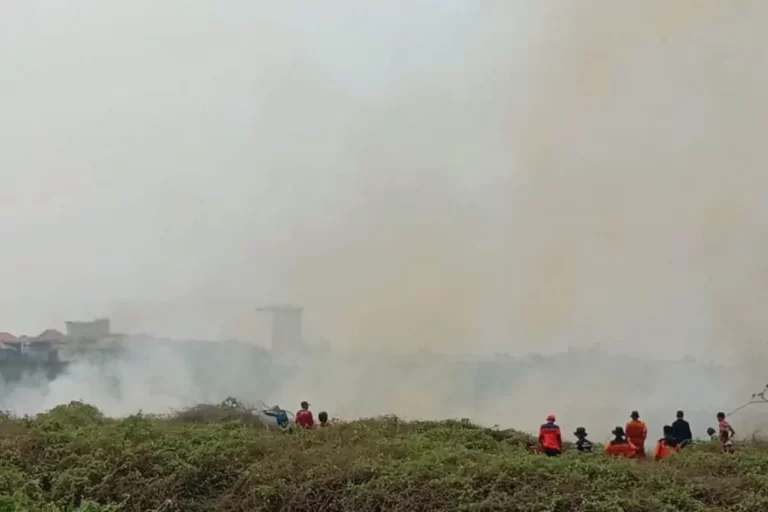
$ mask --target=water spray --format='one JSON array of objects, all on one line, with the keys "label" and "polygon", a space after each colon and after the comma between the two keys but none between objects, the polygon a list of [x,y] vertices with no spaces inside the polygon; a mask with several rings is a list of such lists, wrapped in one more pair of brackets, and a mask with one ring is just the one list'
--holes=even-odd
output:
[{"label": "water spray", "polygon": [[752,394],[751,399],[747,402],[727,414],[729,417],[747,407],[753,404],[768,404],[768,398],[765,396],[768,391],[768,385],[766,385],[764,389],[759,393]]}]

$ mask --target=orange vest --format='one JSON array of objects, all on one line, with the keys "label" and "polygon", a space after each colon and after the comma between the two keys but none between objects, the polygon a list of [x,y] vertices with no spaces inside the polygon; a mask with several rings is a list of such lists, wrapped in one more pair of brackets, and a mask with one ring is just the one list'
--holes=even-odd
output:
[{"label": "orange vest", "polygon": [[541,447],[547,449],[562,450],[562,440],[560,427],[553,423],[546,423],[540,427],[539,440]]},{"label": "orange vest", "polygon": [[636,455],[636,447],[632,443],[627,441],[621,442],[617,442],[613,440],[607,443],[605,447],[605,453],[614,456],[621,456],[630,458],[634,458]]},{"label": "orange vest", "polygon": [[680,445],[670,446],[664,438],[657,441],[654,451],[655,460],[661,460],[667,457],[672,453],[679,453],[680,449]]}]

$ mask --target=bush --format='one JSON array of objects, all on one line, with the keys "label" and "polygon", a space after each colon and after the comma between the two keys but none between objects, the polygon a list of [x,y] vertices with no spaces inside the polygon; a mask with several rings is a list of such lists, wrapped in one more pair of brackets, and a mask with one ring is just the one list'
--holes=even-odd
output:
[{"label": "bush", "polygon": [[723,455],[708,444],[697,445],[683,453],[662,462],[609,459],[602,454],[567,453],[556,459],[537,456],[525,449],[536,439],[518,431],[485,429],[466,421],[406,422],[392,416],[336,424],[328,430],[298,431],[291,435],[263,429],[234,402],[213,406],[199,406],[168,417],[150,417],[139,414],[120,420],[109,420],[90,405],[74,402],[33,418],[4,418],[0,423],[0,511],[61,511],[104,512],[157,510],[168,511],[444,511],[628,511],[632,512],[729,510],[734,511],[768,510],[768,447],[755,443],[740,445],[735,455]]}]

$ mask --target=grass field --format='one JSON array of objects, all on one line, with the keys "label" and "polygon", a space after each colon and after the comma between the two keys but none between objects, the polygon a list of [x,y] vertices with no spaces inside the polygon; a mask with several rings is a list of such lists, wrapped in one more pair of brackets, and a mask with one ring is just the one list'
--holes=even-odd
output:
[{"label": "grass field", "polygon": [[203,406],[163,418],[136,416],[118,420],[106,419],[94,407],[74,402],[33,418],[3,418],[0,422],[0,511],[244,511],[505,511],[768,511],[768,448],[754,443],[739,445],[737,454],[728,456],[705,444],[664,462],[611,460],[601,453],[582,455],[570,452],[555,460],[531,454],[525,448],[531,437],[518,432],[489,430],[463,422],[404,422],[390,417],[339,424],[326,431],[303,431],[290,435],[266,431],[235,408]]}]

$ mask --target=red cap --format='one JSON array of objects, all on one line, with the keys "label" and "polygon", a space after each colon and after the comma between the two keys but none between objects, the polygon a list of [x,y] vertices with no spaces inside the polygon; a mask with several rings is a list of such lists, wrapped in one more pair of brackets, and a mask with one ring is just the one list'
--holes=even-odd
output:
[{"label": "red cap", "polygon": [[555,421],[556,419],[555,415],[552,413],[548,415],[546,419],[548,421]]}]

